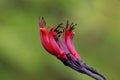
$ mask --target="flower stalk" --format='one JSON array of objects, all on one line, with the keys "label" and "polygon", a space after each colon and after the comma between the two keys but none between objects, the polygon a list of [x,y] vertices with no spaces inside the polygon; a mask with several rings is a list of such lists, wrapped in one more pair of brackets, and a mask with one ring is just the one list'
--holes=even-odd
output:
[{"label": "flower stalk", "polygon": [[96,70],[88,66],[87,64],[83,63],[82,59],[78,52],[76,50],[72,41],[73,38],[75,34],[75,32],[73,32],[74,28],[75,28],[76,24],[73,23],[69,24],[67,20],[67,23],[65,28],[62,24],[60,24],[57,26],[51,26],[49,30],[46,27],[46,23],[43,17],[41,18],[39,18],[40,34],[40,36],[41,42],[46,51],[47,51],[51,54],[55,56],[65,64],[63,65],[65,65],[79,72],[87,75],[97,80],[107,80],[107,78],[102,74]]}]

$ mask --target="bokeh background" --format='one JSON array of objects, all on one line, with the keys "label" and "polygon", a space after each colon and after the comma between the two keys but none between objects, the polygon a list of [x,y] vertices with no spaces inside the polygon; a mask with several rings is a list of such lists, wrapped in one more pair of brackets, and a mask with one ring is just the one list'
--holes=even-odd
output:
[{"label": "bokeh background", "polygon": [[67,20],[78,24],[75,30],[76,34],[73,41],[77,50],[80,54],[82,57],[84,62],[85,62],[99,71],[108,77],[109,80],[119,80],[120,76],[120,0],[0,0],[0,80],[93,80],[93,79],[83,74],[81,74],[65,66],[58,60],[54,57],[48,54],[44,49],[41,44],[39,36],[39,32],[38,19],[39,16],[43,16],[47,22],[47,26],[58,25],[56,24],[62,23],[61,22],[65,24]]}]

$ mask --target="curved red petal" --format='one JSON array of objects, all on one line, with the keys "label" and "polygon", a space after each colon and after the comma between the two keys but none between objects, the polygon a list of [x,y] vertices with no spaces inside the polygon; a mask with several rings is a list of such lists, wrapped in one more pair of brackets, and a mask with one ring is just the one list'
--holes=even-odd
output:
[{"label": "curved red petal", "polygon": [[[39,17],[39,21],[40,31],[40,37],[43,47],[51,54],[56,56],[56,52],[55,51],[52,47],[49,40],[49,33],[47,29],[45,27],[46,23],[43,17],[42,18],[41,20]],[[55,37],[55,32],[54,35]]]},{"label": "curved red petal", "polygon": [[65,38],[64,36],[65,40],[65,41],[69,50],[73,56],[75,56],[78,60],[78,58],[82,61],[81,57],[80,56],[77,52],[72,42],[72,39],[74,35],[74,32],[70,31],[68,30],[70,29],[66,29],[65,34]]},{"label": "curved red petal", "polygon": [[54,49],[52,48],[50,43],[49,42],[49,35],[48,37],[49,33],[46,28],[40,28],[40,36],[42,44],[47,51],[53,54],[54,54]]},{"label": "curved red petal", "polygon": [[55,40],[54,35],[53,37],[54,32],[53,34],[52,30],[50,30],[49,35],[50,43],[55,51],[56,51],[56,57],[63,60],[67,60],[66,54],[64,52],[58,45]]}]

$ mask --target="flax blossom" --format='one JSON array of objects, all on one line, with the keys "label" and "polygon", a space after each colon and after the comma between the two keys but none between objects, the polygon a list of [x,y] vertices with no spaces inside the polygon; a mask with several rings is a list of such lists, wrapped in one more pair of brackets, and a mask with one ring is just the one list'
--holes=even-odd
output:
[{"label": "flax blossom", "polygon": [[[65,27],[61,24],[60,24],[57,26],[51,26],[51,28],[49,29],[46,28],[46,23],[44,19],[45,18],[39,18],[40,34],[40,38],[43,46],[46,50],[47,51],[51,54],[55,56],[65,64],[63,65],[65,65],[72,68],[73,69],[77,71],[92,77],[93,78],[97,80],[107,80],[107,78],[103,75],[97,71],[87,65],[88,64],[83,63],[83,62],[79,54],[76,50],[72,41],[72,40],[74,36],[75,32],[73,32],[74,27],[75,29],[76,24],[71,23],[70,25],[68,22],[68,20],[66,25]],[[99,75],[101,77],[98,77]],[[97,74],[98,76],[96,76]]]}]

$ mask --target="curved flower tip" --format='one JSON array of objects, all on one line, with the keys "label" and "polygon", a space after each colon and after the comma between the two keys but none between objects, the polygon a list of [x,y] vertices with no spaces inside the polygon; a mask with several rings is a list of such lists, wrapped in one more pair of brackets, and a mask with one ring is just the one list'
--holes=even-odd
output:
[{"label": "curved flower tip", "polygon": [[39,16],[39,24],[40,28],[41,28],[45,27],[46,23],[43,17],[42,18],[41,20]]}]

